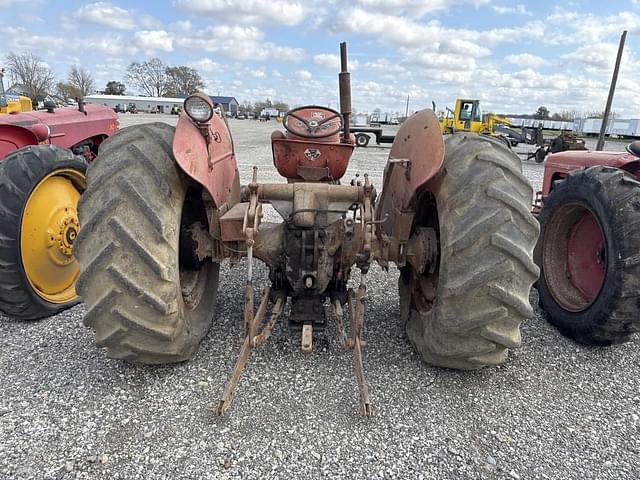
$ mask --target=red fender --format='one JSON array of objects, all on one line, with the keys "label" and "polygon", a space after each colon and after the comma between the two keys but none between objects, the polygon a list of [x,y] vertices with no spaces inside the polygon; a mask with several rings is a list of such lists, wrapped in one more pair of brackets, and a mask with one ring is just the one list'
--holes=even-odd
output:
[{"label": "red fender", "polygon": [[225,121],[214,114],[207,128],[208,141],[199,128],[184,112],[179,118],[173,141],[173,152],[178,164],[183,171],[207,190],[218,208],[229,200],[238,173],[232,138]]},{"label": "red fender", "polygon": [[12,125],[0,125],[0,159],[2,159],[12,152],[23,147],[30,145],[34,145],[39,143],[38,139],[32,131],[24,127]]},{"label": "red fender", "polygon": [[444,142],[439,123],[433,111],[429,109],[425,109],[409,117],[402,125],[398,132],[392,145],[387,164],[385,168],[382,192],[378,201],[375,216],[377,220],[385,220],[381,225],[381,229],[386,235],[395,236],[405,241],[409,234],[407,225],[401,226],[404,218],[411,219],[415,210],[415,201],[417,192],[433,177],[437,174],[443,164],[444,156]]}]

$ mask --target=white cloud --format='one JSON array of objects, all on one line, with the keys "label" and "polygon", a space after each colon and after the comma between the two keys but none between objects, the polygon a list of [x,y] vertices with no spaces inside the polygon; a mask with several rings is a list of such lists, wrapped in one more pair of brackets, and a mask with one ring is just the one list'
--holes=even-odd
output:
[{"label": "white cloud", "polygon": [[115,6],[108,2],[97,2],[82,6],[76,13],[75,17],[82,21],[103,25],[116,29],[127,30],[132,30],[136,28],[136,24],[133,18],[132,12],[122,8]]},{"label": "white cloud", "polygon": [[[575,63],[581,64],[606,72],[612,71],[617,55],[618,45],[609,43],[601,43],[599,44],[583,46],[570,53],[561,56],[562,59]],[[629,50],[624,53],[622,63],[628,65],[631,61]]]},{"label": "white cloud", "polygon": [[269,24],[284,25],[296,25],[304,19],[304,9],[301,2],[288,0],[177,0],[176,5],[191,13],[213,17],[218,21],[233,23],[241,23],[253,25]]},{"label": "white cloud", "polygon": [[133,45],[130,39],[126,39],[118,35],[107,37],[101,34],[100,36],[77,39],[74,43],[82,46],[82,49],[96,53],[114,57],[129,56],[136,54],[138,50],[135,45]]},{"label": "white cloud", "polygon": [[190,67],[200,71],[209,72],[219,71],[221,67],[218,63],[209,58],[202,58],[202,59],[189,63]]},{"label": "white cloud", "polygon": [[460,5],[469,4],[476,7],[483,5],[489,4],[491,0],[356,0],[356,4],[364,8],[378,12],[390,13],[396,15],[400,14],[418,18],[431,13],[442,10],[446,10],[455,5]]},{"label": "white cloud", "polygon": [[172,52],[174,49],[172,36],[167,31],[161,30],[143,30],[135,33],[134,37],[136,46],[145,51],[154,51],[159,50],[167,52]]},{"label": "white cloud", "polygon": [[296,79],[297,78],[301,80],[305,81],[309,81],[312,77],[312,73],[307,70],[299,70],[295,72]]},{"label": "white cloud", "polygon": [[533,67],[534,68],[538,68],[548,64],[548,61],[541,57],[532,54],[526,53],[521,54],[510,54],[505,57],[505,62],[516,65]]},{"label": "white cloud", "polygon": [[337,55],[331,54],[318,54],[313,57],[313,63],[328,69],[335,70],[340,69],[340,59]]},{"label": "white cloud", "polygon": [[266,60],[275,59],[285,61],[300,61],[304,55],[304,51],[298,48],[277,45],[264,40],[264,33],[256,27],[250,26],[237,26],[219,25],[214,27],[210,27],[187,34],[175,35],[175,45],[180,48],[191,49],[203,49],[210,52],[215,52],[237,60]]},{"label": "white cloud", "polygon": [[532,12],[528,11],[525,5],[521,4],[518,4],[514,6],[503,6],[493,5],[492,7],[495,12],[501,15],[513,14],[518,15],[522,15],[533,16]]}]

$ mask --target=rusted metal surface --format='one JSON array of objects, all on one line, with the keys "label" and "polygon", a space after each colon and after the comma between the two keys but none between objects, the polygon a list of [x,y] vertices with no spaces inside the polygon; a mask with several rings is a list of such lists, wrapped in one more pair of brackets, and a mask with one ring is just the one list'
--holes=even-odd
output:
[{"label": "rusted metal surface", "polygon": [[343,134],[343,141],[347,142],[350,137],[350,127],[351,105],[351,89],[350,74],[348,71],[348,63],[347,46],[346,42],[341,42],[340,47],[341,71],[339,75],[339,85],[340,107],[344,119]]},{"label": "rusted metal surface", "polygon": [[[311,181],[321,181],[338,180],[343,177],[356,144],[352,143],[323,143],[292,139],[284,137],[278,138],[272,138],[272,147],[275,167],[284,178]],[[326,175],[320,176],[320,172]]]},{"label": "rusted metal surface", "polygon": [[183,171],[206,189],[214,200],[215,206],[219,208],[231,198],[232,191],[237,175],[237,168],[232,139],[224,120],[215,115],[210,120],[204,136],[195,123],[185,114],[180,114],[174,137],[173,150],[176,161]]},{"label": "rusted metal surface", "polygon": [[[338,327],[338,332],[343,348],[353,350],[353,360],[354,372],[359,391],[359,400],[360,404],[359,413],[364,416],[371,416],[373,413],[369,395],[368,385],[365,378],[362,354],[362,348],[365,344],[362,340],[362,333],[364,322],[364,312],[365,310],[364,301],[366,297],[366,288],[365,284],[361,283],[357,290],[350,289],[348,293],[347,311],[349,312],[349,318],[350,322],[348,338],[343,329],[343,317],[344,313],[340,301],[334,301],[332,305],[335,319]],[[363,282],[367,276],[363,275]]]},{"label": "rusted metal surface", "polygon": [[[332,182],[344,175],[354,146],[352,134],[340,130],[340,114],[327,109],[312,106],[297,109],[287,115],[287,134],[275,131],[271,136],[275,167],[290,183],[259,184],[257,168],[242,194],[244,202],[228,209],[218,217],[222,249],[247,256],[247,280],[245,290],[245,341],[223,396],[214,410],[219,414],[226,414],[253,347],[266,343],[289,298],[291,302],[289,328],[301,334],[302,352],[311,353],[313,346],[313,332],[324,328],[326,320],[325,301],[330,300],[343,347],[352,351],[354,373],[359,391],[360,414],[367,416],[372,414],[368,385],[365,378],[362,349],[365,345],[362,335],[365,316],[366,278],[372,263],[377,261],[383,266],[392,260],[402,267],[409,262],[422,278],[433,272],[438,260],[438,244],[436,230],[432,228],[414,229],[416,194],[425,195],[438,184],[434,179],[442,166],[444,145],[437,120],[431,111],[422,111],[407,120],[396,137],[385,172],[383,193],[379,199],[367,173],[345,185]],[[191,145],[184,143],[183,154],[193,170],[208,163],[197,160],[207,153],[206,139],[210,138],[210,128],[203,133],[187,119],[181,117],[175,144],[180,145],[181,135],[191,132]],[[268,264],[273,306],[270,320],[259,335],[257,331],[267,308],[269,292],[264,293],[258,310],[254,315],[253,256]],[[271,204],[284,221],[280,224],[261,224],[262,204]],[[343,113],[349,114],[348,76],[341,76]],[[360,269],[361,283],[358,289],[348,288],[352,270]],[[434,289],[427,284],[423,289],[426,304]],[[343,322],[348,314],[348,328]],[[421,288],[420,280],[413,280]]]},{"label": "rusted metal surface", "polygon": [[[254,345],[253,339],[258,326],[264,317],[269,299],[269,288],[265,288],[263,292],[261,301],[257,311],[254,316],[253,307],[253,290],[249,282],[245,294],[245,317],[247,334],[245,336],[239,357],[234,367],[233,373],[226,386],[222,397],[212,409],[216,415],[221,416],[226,415],[234,398],[238,383],[252,352]],[[249,290],[251,294],[251,299],[249,302]]]},{"label": "rusted metal surface", "polygon": [[227,242],[242,241],[246,238],[243,232],[243,225],[246,212],[249,206],[249,202],[242,202],[235,205],[221,217],[219,221],[220,225],[221,239]]},{"label": "rusted metal surface", "polygon": [[414,210],[416,193],[440,170],[444,157],[444,142],[436,116],[431,110],[425,109],[415,114],[405,121],[398,132],[392,146],[387,165],[385,169],[382,192],[376,210],[375,220],[381,220],[388,214],[388,218],[381,226],[383,234],[394,236],[394,219],[398,212],[410,212]]},{"label": "rusted metal surface", "polygon": [[572,312],[579,312],[585,310],[597,299],[604,282],[607,259],[606,245],[601,227],[597,219],[585,206],[575,203],[569,203],[558,210],[549,222],[542,240],[542,258],[545,281],[557,302],[565,309]]}]

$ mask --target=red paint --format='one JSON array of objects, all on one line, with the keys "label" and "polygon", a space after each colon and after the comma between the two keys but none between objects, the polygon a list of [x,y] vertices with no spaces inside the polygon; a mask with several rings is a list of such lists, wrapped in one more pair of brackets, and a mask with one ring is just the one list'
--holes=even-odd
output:
[{"label": "red paint", "polygon": [[375,219],[383,220],[387,214],[389,220],[381,225],[382,230],[388,235],[392,235],[393,219],[397,216],[395,211],[406,212],[415,211],[415,202],[416,194],[441,168],[444,158],[444,142],[438,121],[432,110],[425,109],[409,117],[401,126],[392,145],[387,164],[385,168],[382,193],[377,203]]},{"label": "red paint", "polygon": [[232,138],[224,120],[215,115],[211,119],[206,129],[208,140],[203,135],[197,125],[185,114],[181,114],[176,128],[173,144],[173,151],[177,162],[184,172],[200,184],[209,192],[217,207],[219,207],[227,201],[231,192],[237,173],[237,167]]},{"label": "red paint", "polygon": [[[271,136],[274,164],[281,175],[288,179],[310,181],[330,181],[339,180],[344,175],[355,146],[355,137],[351,135],[348,142],[341,142],[341,118],[337,112],[322,107],[310,106],[292,110],[287,116],[287,132],[275,131]],[[317,128],[311,131],[309,126]]]},{"label": "red paint", "polygon": [[640,170],[640,158],[628,152],[579,151],[567,151],[549,155],[545,161],[542,191],[537,195],[537,199],[534,206],[534,212],[539,211],[544,200],[549,194],[553,186],[553,181],[564,177],[573,170],[580,168],[586,168],[598,165],[608,166],[626,170],[638,177],[638,173]]},{"label": "red paint", "polygon": [[65,148],[71,148],[92,138],[96,144],[117,131],[118,127],[118,116],[112,109],[99,105],[84,105],[86,115],[79,111],[77,107],[67,107],[56,109],[51,113],[44,111],[25,112],[0,116],[0,159],[15,149],[28,145],[38,143],[50,143]]},{"label": "red paint", "polygon": [[[271,135],[274,164],[280,174],[285,178],[312,181],[326,181],[337,180],[343,177],[355,146],[355,138],[351,138],[352,143],[341,143],[332,137],[313,140],[296,139],[294,135],[286,135],[278,130]],[[318,178],[305,178],[305,174],[316,169],[318,173],[324,171],[324,175],[320,173]]]},{"label": "red paint", "polygon": [[584,299],[590,303],[597,298],[604,281],[606,264],[606,257],[604,239],[601,229],[596,219],[591,212],[586,211],[583,215],[570,230],[567,247],[567,272],[568,278],[572,285],[583,295]]}]

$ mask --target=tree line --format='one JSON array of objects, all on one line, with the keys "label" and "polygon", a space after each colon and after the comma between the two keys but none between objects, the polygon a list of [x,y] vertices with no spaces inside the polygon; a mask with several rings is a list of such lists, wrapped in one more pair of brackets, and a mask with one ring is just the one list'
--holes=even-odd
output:
[{"label": "tree line", "polygon": [[[126,84],[116,80],[108,81],[103,90],[97,90],[95,81],[90,71],[75,65],[71,67],[66,78],[58,81],[48,65],[38,56],[32,53],[17,54],[12,52],[6,56],[5,65],[11,79],[15,83],[20,84],[23,91],[36,104],[50,96],[64,103],[71,99],[81,98],[92,93],[99,93],[111,95],[123,95],[126,91]],[[127,68],[125,82],[147,96],[168,97],[191,94],[204,89],[205,85],[198,71],[187,66],[170,66],[157,57],[143,62],[132,62]]]}]

